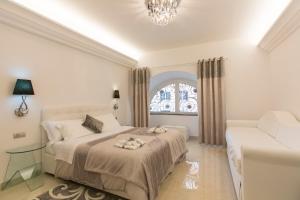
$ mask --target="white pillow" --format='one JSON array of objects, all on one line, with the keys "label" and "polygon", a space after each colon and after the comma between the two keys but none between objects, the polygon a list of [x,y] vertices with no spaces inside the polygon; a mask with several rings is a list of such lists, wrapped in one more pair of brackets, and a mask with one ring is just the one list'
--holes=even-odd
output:
[{"label": "white pillow", "polygon": [[81,119],[78,119],[74,120],[67,120],[58,122],[61,124],[61,131],[63,138],[65,141],[70,140],[70,139],[79,137],[87,135],[93,134],[93,132],[82,126],[83,121]]},{"label": "white pillow", "polygon": [[41,122],[43,123],[41,124],[45,131],[46,131],[48,138],[50,142],[54,142],[61,141],[63,139],[62,135],[60,131],[61,126],[59,122],[57,121],[43,121],[45,122]]},{"label": "white pillow", "polygon": [[263,115],[260,119],[258,123],[257,127],[263,131],[269,134],[271,137],[276,138],[278,130],[278,123],[279,123],[277,119],[275,114],[271,111]]},{"label": "white pillow", "polygon": [[97,120],[99,120],[104,123],[103,124],[102,132],[112,132],[117,130],[121,127],[119,123],[111,113],[107,114],[105,114],[94,116]]},{"label": "white pillow", "polygon": [[284,111],[270,111],[268,112],[262,116],[258,123],[258,128],[266,132],[271,136],[274,138],[276,138],[278,134],[279,130],[280,127],[289,125],[293,125],[298,124],[298,122],[294,116],[288,112]]},{"label": "white pillow", "polygon": [[290,125],[288,126],[280,127],[277,137],[277,141],[289,148],[297,150],[300,150],[300,125]]}]

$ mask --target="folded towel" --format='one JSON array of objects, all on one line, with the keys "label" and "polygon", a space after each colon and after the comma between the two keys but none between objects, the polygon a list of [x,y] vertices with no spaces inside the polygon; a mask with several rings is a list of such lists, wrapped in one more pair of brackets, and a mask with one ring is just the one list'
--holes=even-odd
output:
[{"label": "folded towel", "polygon": [[150,133],[155,133],[159,134],[162,133],[166,133],[167,132],[167,128],[158,126],[151,128],[147,131]]},{"label": "folded towel", "polygon": [[137,149],[141,147],[145,144],[145,142],[138,138],[130,138],[126,140],[122,139],[124,140],[120,140],[113,146],[117,146],[115,147],[126,149],[133,150]]}]

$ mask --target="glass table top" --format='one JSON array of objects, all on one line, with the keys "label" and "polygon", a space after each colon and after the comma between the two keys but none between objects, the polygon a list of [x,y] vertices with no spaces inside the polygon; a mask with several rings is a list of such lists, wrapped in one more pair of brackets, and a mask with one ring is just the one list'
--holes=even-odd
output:
[{"label": "glass table top", "polygon": [[45,144],[36,143],[31,145],[20,147],[19,147],[7,150],[6,153],[11,154],[16,154],[30,152],[38,150],[43,148],[47,145]]}]

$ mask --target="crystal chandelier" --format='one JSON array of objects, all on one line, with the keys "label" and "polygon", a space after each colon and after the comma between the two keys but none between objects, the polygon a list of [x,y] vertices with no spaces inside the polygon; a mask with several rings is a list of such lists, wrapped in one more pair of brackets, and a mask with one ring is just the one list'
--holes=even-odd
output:
[{"label": "crystal chandelier", "polygon": [[148,14],[152,19],[153,22],[158,25],[163,26],[167,25],[169,22],[173,20],[177,13],[177,10],[176,10],[181,0],[145,0],[145,4],[146,4],[148,10]]}]

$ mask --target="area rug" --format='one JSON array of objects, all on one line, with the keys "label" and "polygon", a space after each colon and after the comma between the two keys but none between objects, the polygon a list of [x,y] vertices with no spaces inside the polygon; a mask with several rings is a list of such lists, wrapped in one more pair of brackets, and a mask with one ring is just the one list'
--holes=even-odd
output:
[{"label": "area rug", "polygon": [[96,189],[81,185],[72,182],[68,182],[63,184],[58,185],[46,192],[38,196],[31,200],[127,200],[125,199],[120,197],[112,194],[101,191]]}]

